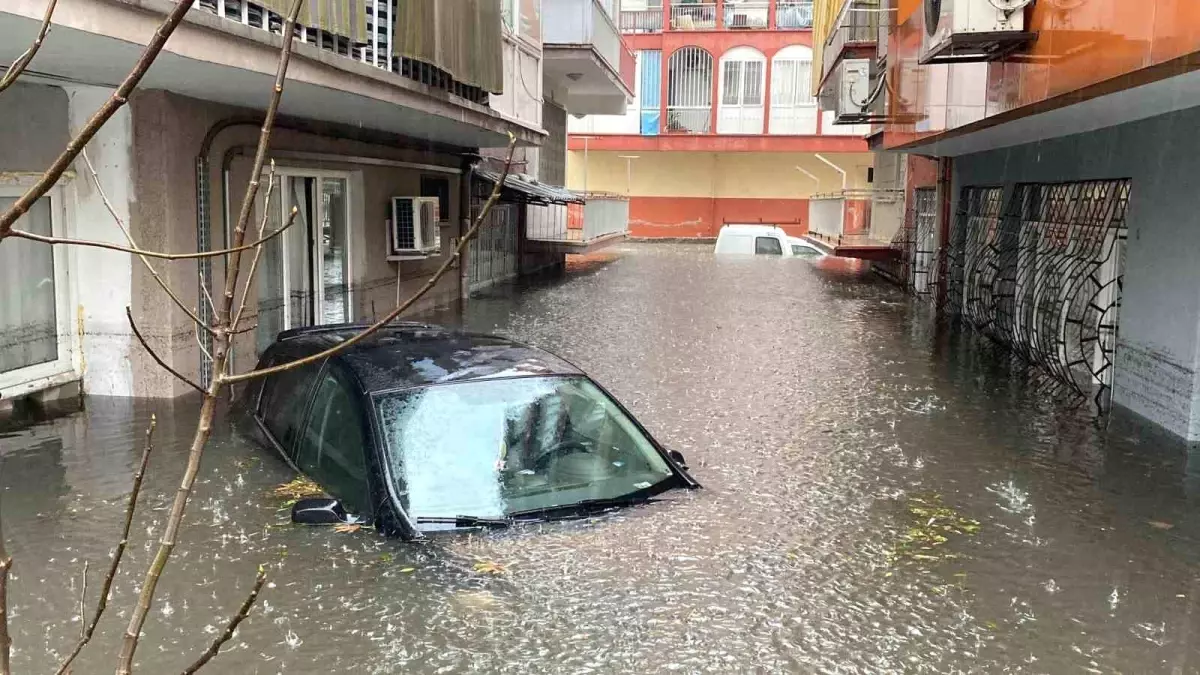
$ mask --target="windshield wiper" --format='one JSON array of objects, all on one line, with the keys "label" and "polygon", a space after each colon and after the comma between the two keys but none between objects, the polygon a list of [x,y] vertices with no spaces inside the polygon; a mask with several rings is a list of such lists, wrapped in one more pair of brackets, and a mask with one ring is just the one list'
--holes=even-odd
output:
[{"label": "windshield wiper", "polygon": [[509,518],[493,518],[462,515],[451,517],[418,517],[415,519],[418,524],[424,523],[437,524],[450,524],[456,527],[485,527],[501,529],[510,527],[514,522]]},{"label": "windshield wiper", "polygon": [[582,513],[599,511],[638,504],[643,504],[662,501],[658,498],[635,494],[614,498],[588,499],[566,504],[537,508],[508,514],[510,519],[516,519],[536,515],[559,513]]}]

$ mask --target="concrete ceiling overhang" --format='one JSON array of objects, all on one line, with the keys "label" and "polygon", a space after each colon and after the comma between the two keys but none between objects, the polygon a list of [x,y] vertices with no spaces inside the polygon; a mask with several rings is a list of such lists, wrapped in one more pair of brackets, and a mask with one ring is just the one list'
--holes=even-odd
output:
[{"label": "concrete ceiling overhang", "polygon": [[590,44],[548,44],[543,47],[543,77],[547,85],[555,94],[556,101],[565,102],[568,112],[575,115],[596,114],[624,114],[633,94],[620,78],[619,74],[602,58]]},{"label": "concrete ceiling overhang", "polygon": [[[501,115],[495,111],[374,66],[297,41],[280,109],[282,115],[393,133],[434,144],[471,148],[505,146],[511,131],[521,144],[540,145],[546,132]],[[169,39],[166,48],[143,78],[140,89],[162,89],[203,100],[256,109],[265,109],[272,89],[282,37],[195,9]],[[33,75],[70,82],[115,87],[136,63],[147,40],[173,3],[162,0],[60,0],[53,27],[28,70]],[[12,63],[32,42],[38,30],[43,3],[30,0],[7,0],[0,12],[0,63]]]}]

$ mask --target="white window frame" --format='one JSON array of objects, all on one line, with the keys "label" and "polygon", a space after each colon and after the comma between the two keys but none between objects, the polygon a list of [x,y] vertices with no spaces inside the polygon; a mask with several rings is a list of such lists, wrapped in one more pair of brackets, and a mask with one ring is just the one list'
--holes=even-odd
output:
[{"label": "white window frame", "polygon": [[[76,252],[66,245],[53,245],[52,252],[54,270],[56,323],[58,356],[56,360],[6,372],[0,372],[0,398],[7,399],[22,396],[79,379],[81,375],[79,337],[74,327],[76,292],[71,282],[71,266]],[[63,181],[49,190],[43,198],[49,198],[51,206],[51,233],[57,237],[68,237],[73,230],[69,218],[74,205],[72,192],[64,188]],[[34,176],[21,176],[14,179],[6,179],[0,182],[0,197],[19,198],[38,179]]]},{"label": "white window frame", "polygon": [[[320,180],[329,179],[344,180],[346,188],[347,225],[346,248],[346,274],[347,292],[346,297],[348,322],[355,321],[354,260],[355,249],[354,240],[360,233],[355,221],[355,216],[359,211],[355,206],[354,172],[337,170],[313,169],[298,166],[276,167],[275,176],[277,182],[275,189],[281,191],[279,223],[286,223],[288,214],[288,199],[281,198],[286,194],[283,190],[287,178],[318,178],[317,195],[322,194],[319,184]],[[287,286],[291,276],[291,256],[287,254],[287,247],[294,244],[293,233],[289,231],[282,234],[284,248],[283,263],[284,330],[300,327],[293,322],[291,303],[286,301],[292,289]],[[324,313],[324,285],[319,283],[319,288],[310,289],[314,294],[314,317],[321,317]],[[324,280],[323,256],[318,255],[314,257],[317,269],[313,271],[312,279]],[[266,207],[261,196],[259,202],[260,213]],[[269,174],[263,173],[263,183],[269,178]],[[265,189],[258,194],[265,196]]]},{"label": "white window frame", "polygon": [[[754,47],[740,46],[726,51],[719,60],[718,72],[717,76],[718,88],[716,104],[718,124],[717,133],[724,135],[760,135],[764,133],[762,124],[769,101],[767,70],[768,59],[763,52]],[[745,123],[754,111],[757,111],[759,127],[757,130],[722,130],[721,125],[725,118],[726,111],[730,111],[738,121],[739,126]],[[752,62],[759,64],[758,89],[758,104],[748,103],[746,99],[749,66]],[[726,88],[726,68],[734,63],[738,64],[736,88],[736,102],[725,104]]]}]

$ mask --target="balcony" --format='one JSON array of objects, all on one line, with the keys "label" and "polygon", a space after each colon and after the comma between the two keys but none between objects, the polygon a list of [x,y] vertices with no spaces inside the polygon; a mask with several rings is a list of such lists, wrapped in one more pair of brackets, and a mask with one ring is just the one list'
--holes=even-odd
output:
[{"label": "balcony", "polygon": [[624,45],[612,13],[611,4],[597,0],[557,0],[543,5],[544,40],[543,45],[543,78],[546,86],[571,114],[622,115],[633,96],[635,70],[633,53]]},{"label": "balcony", "polygon": [[717,3],[695,3],[693,4],[672,4],[670,8],[670,29],[683,31],[690,30],[714,30],[717,26]]},{"label": "balcony", "polygon": [[881,22],[886,14],[882,9],[880,0],[845,0],[823,48],[822,65],[822,82],[824,82],[843,59],[874,58],[876,54]]},{"label": "balcony", "polygon": [[723,7],[723,24],[726,29],[767,29],[769,24],[770,2],[761,0],[738,2],[731,2],[727,0]]},{"label": "balcony", "polygon": [[813,18],[813,0],[778,0],[776,11],[776,28],[786,30],[807,30],[812,28]]},{"label": "balcony", "polygon": [[838,192],[814,195],[809,202],[809,231],[805,238],[829,254],[843,257],[877,261],[892,260],[896,254],[890,241],[875,241],[870,238],[869,229],[874,208],[891,208],[903,204],[903,190],[858,190],[846,189]]},{"label": "balcony", "polygon": [[577,254],[588,253],[626,238],[628,234],[629,201],[627,197],[606,193],[584,193],[583,203],[557,204],[529,207],[526,230],[527,250],[539,252]]},{"label": "balcony", "polygon": [[663,31],[663,11],[661,7],[642,9],[620,9],[620,29],[622,33],[636,34],[651,33],[657,33]]}]

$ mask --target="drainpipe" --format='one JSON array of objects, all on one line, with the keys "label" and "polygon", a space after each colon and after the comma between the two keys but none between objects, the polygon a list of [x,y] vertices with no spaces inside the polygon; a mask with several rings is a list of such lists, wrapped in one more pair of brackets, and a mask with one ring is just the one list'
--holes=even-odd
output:
[{"label": "drainpipe", "polygon": [[[843,233],[845,228],[847,207],[845,194],[848,184],[848,172],[832,162],[819,153],[815,153],[815,157],[838,172],[842,177],[842,192],[841,229]],[[839,234],[839,244],[841,239]]]},{"label": "drainpipe", "polygon": [[953,169],[953,160],[947,156],[939,159],[939,175],[937,185],[939,208],[938,238],[935,248],[937,252],[937,272],[939,281],[937,289],[937,313],[942,319],[948,309],[948,289],[950,284],[948,259],[950,244],[949,239],[952,213],[951,209]]}]

